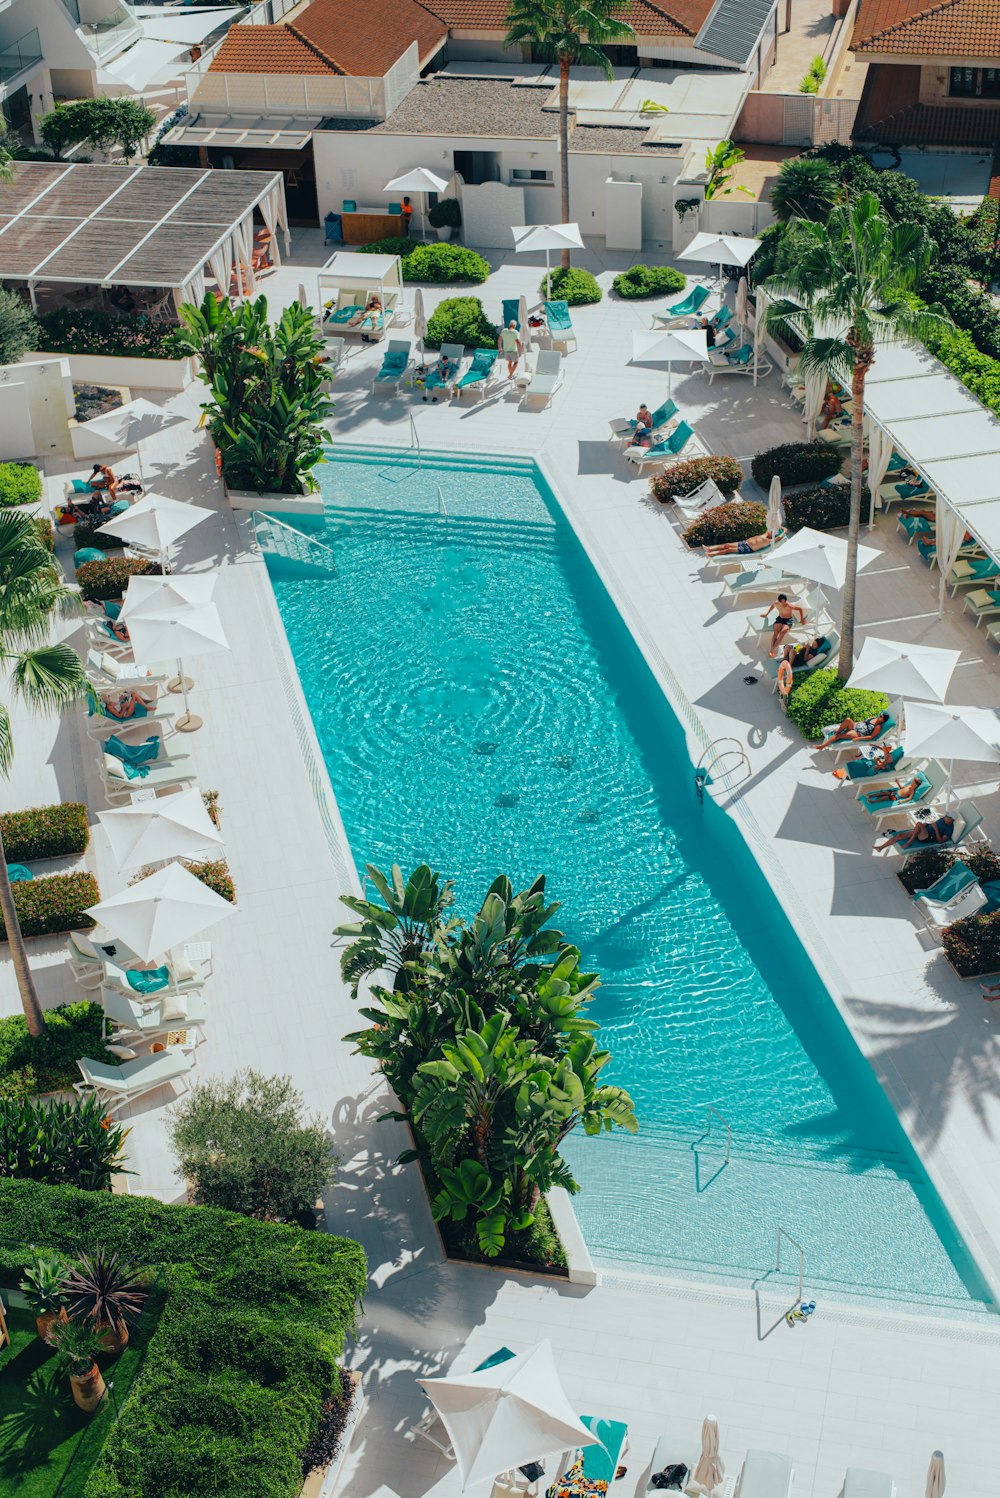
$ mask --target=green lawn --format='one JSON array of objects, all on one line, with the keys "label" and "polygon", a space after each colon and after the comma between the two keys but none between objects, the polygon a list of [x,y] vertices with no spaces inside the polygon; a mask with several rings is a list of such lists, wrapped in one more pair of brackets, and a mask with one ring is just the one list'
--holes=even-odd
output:
[{"label": "green lawn", "polygon": [[149,1297],[148,1308],[119,1359],[100,1359],[106,1383],[114,1382],[113,1396],[91,1417],[79,1410],[73,1400],[67,1375],[57,1369],[54,1351],[38,1338],[33,1315],[24,1310],[12,1309],[6,1313],[11,1342],[0,1350],[0,1498],[77,1498],[100,1451],[115,1413],[113,1400],[122,1406],[140,1365],[143,1349],[155,1326],[162,1300],[155,1293]]}]

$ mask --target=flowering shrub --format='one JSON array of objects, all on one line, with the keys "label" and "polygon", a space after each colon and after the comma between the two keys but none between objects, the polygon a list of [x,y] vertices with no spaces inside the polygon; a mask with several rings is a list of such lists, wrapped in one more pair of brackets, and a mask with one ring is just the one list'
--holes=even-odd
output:
[{"label": "flowering shrub", "polygon": [[39,501],[42,492],[41,476],[37,468],[32,464],[12,462],[1,462],[0,467],[0,507],[18,506]]},{"label": "flowering shrub", "polygon": [[971,916],[956,922],[945,928],[942,934],[942,943],[949,962],[960,976],[969,977],[1000,971],[1000,910],[989,913]]},{"label": "flowering shrub", "polygon": [[932,847],[920,851],[907,858],[897,877],[909,894],[913,895],[917,890],[926,890],[951,868],[957,859],[961,859],[972,871],[980,881],[991,881],[1000,880],[1000,859],[987,841],[972,844],[960,851],[941,847]]},{"label": "flowering shrub", "polygon": [[227,861],[222,859],[202,862],[185,861],[185,867],[197,878],[216,893],[231,903],[236,904],[235,889]]},{"label": "flowering shrub", "polygon": [[84,598],[89,601],[101,602],[111,599],[117,599],[123,597],[129,578],[133,575],[159,574],[162,570],[159,564],[145,559],[109,558],[105,560],[85,562],[76,571],[76,577]]},{"label": "flowering shrub", "polygon": [[[22,932],[25,937],[39,936],[93,928],[96,922],[84,912],[101,898],[96,878],[87,871],[50,875],[33,880],[14,883],[12,887],[14,902]],[[0,915],[0,940],[6,941],[6,930]]]},{"label": "flowering shrub", "polygon": [[650,480],[650,490],[653,497],[661,503],[670,503],[676,498],[693,492],[709,479],[713,480],[723,495],[729,496],[739,489],[743,476],[741,465],[735,458],[723,456],[707,456],[687,460],[675,464],[665,471],[659,473]]},{"label": "flowering shrub", "polygon": [[179,357],[174,345],[174,336],[171,330],[154,325],[141,315],[120,319],[97,309],[56,308],[39,316],[38,320],[41,332],[37,345],[38,351],[51,352],[169,359]]},{"label": "flowering shrub", "polygon": [[762,534],[766,528],[766,509],[761,503],[737,501],[711,508],[698,517],[683,533],[683,539],[690,548],[748,539],[753,536]]},{"label": "flowering shrub", "polygon": [[87,848],[89,837],[86,805],[80,803],[63,803],[0,814],[0,827],[7,862],[17,862],[79,854]]},{"label": "flowering shrub", "polygon": [[888,699],[883,693],[844,687],[835,671],[830,669],[816,669],[796,682],[788,700],[788,716],[797,726],[805,738],[812,740],[820,739],[824,726],[840,722],[847,716],[859,720],[876,714],[888,707]]}]

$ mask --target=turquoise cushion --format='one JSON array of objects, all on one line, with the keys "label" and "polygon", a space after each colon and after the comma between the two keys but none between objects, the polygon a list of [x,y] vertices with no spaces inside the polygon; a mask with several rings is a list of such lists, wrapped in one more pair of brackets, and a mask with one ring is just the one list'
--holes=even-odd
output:
[{"label": "turquoise cushion", "polygon": [[124,602],[111,600],[106,600],[103,605],[107,618],[111,620],[117,620],[121,612]]},{"label": "turquoise cushion", "polygon": [[71,492],[75,494],[83,494],[92,492],[92,487],[89,481],[75,479],[71,481]]},{"label": "turquoise cushion", "polygon": [[106,559],[106,553],[96,548],[90,547],[86,547],[78,550],[74,553],[74,569],[88,562],[101,561]]},{"label": "turquoise cushion", "polygon": [[7,865],[7,869],[8,877],[11,883],[32,881],[34,877],[31,871],[25,865],[13,863]]},{"label": "turquoise cushion", "polygon": [[113,501],[108,512],[110,516],[114,516],[122,514],[131,507],[130,501],[126,499]]},{"label": "turquoise cushion", "polygon": [[105,751],[122,761],[126,766],[149,764],[157,759],[160,743],[159,737],[155,734],[138,744],[127,744],[120,740],[116,735],[112,735],[105,744]]},{"label": "turquoise cushion", "polygon": [[126,975],[129,986],[138,993],[145,994],[155,992],[165,987],[169,980],[169,970],[166,965],[156,969],[144,971],[127,970]]}]

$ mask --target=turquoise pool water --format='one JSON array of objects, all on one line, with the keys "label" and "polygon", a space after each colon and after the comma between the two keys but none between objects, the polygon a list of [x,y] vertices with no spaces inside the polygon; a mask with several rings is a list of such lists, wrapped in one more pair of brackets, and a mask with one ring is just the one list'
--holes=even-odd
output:
[{"label": "turquoise pool water", "polygon": [[[457,881],[461,905],[471,909],[499,870],[524,883],[544,870],[552,897],[563,901],[560,923],[605,980],[595,1004],[617,1081],[632,1092],[642,1129],[635,1137],[568,1140],[566,1151],[582,1187],[575,1204],[586,1240],[599,1264],[747,1281],[772,1266],[778,1224],[804,1245],[809,1287],[964,1307],[986,1296],[977,1274],[865,1060],[861,1057],[733,823],[710,802],[699,806],[681,729],[550,491],[532,463],[501,458],[473,461],[426,454],[419,472],[407,454],[362,455],[339,449],[320,471],[326,517],[300,524],[336,553],[335,576],[269,555],[274,591],[357,863],[428,862]],[[718,1124],[704,1140],[709,1104],[733,1127],[730,1164]]]}]

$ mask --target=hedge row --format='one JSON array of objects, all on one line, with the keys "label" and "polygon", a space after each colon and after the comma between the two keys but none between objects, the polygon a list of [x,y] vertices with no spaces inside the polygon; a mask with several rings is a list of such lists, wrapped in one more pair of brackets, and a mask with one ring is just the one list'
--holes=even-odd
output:
[{"label": "hedge row", "polygon": [[42,490],[41,476],[35,465],[12,462],[0,462],[0,507],[12,507],[40,501]]},{"label": "hedge row", "polygon": [[479,253],[464,246],[443,242],[426,244],[403,237],[388,237],[360,247],[360,253],[400,255],[404,282],[451,283],[458,282],[481,283],[487,279],[492,268],[489,262]]},{"label": "hedge row", "polygon": [[748,539],[765,531],[767,522],[766,508],[758,502],[734,501],[708,510],[699,516],[683,533],[683,540],[692,548]]},{"label": "hedge row", "polygon": [[150,560],[134,558],[110,557],[104,560],[86,562],[76,569],[76,578],[84,598],[89,601],[101,602],[120,598],[124,595],[130,576],[157,574],[162,572],[161,565]]},{"label": "hedge row", "polygon": [[707,456],[687,460],[673,465],[668,469],[655,475],[650,481],[650,491],[654,499],[665,504],[693,492],[709,479],[714,481],[722,494],[728,497],[738,490],[743,480],[741,464],[735,458],[724,456]]},{"label": "hedge row", "polygon": [[89,829],[86,806],[81,803],[63,803],[0,814],[0,828],[7,862],[19,862],[80,854],[86,849],[89,839]]},{"label": "hedge row", "polygon": [[6,1096],[30,1096],[37,1093],[63,1090],[81,1079],[76,1060],[83,1056],[101,1059],[112,1064],[119,1064],[118,1059],[105,1050],[102,1037],[103,1013],[101,1004],[89,1001],[80,1001],[46,1010],[44,1032],[38,1039],[30,1036],[23,1013],[0,1020],[0,1093]]},{"label": "hedge row", "polygon": [[[838,484],[825,487],[821,486],[785,496],[783,501],[787,526],[790,531],[796,531],[805,526],[824,531],[835,530],[848,526],[850,518],[850,484]],[[870,493],[864,485],[862,491],[862,516],[867,517]]]},{"label": "hedge row", "polygon": [[818,669],[801,679],[795,684],[788,700],[788,717],[798,726],[805,738],[812,740],[820,739],[824,726],[840,722],[847,716],[860,720],[878,713],[888,706],[888,698],[882,693],[858,689],[845,688],[834,670]]},{"label": "hedge row", "polygon": [[0,1182],[1,1259],[7,1284],[35,1248],[77,1255],[82,1244],[100,1244],[138,1264],[158,1267],[168,1295],[139,1373],[83,1490],[84,1498],[167,1498],[210,1493],[216,1498],[295,1498],[302,1486],[302,1455],[317,1433],[324,1404],[340,1390],[339,1359],[366,1284],[365,1257],[358,1245],[332,1235],[268,1223],[206,1207],[167,1206],[151,1198],[118,1196],[10,1179]]},{"label": "hedge row", "polygon": [[[96,924],[84,911],[99,901],[100,891],[95,877],[87,871],[76,871],[71,873],[55,874],[13,884],[12,889],[15,906],[23,936],[30,937],[66,933],[72,930],[90,929]],[[0,941],[6,941],[6,928],[0,914]]]},{"label": "hedge row", "polygon": [[58,308],[38,316],[41,335],[38,341],[38,350],[47,352],[173,359],[179,358],[173,331],[153,324],[144,316],[118,317],[97,309],[77,308]]},{"label": "hedge row", "polygon": [[810,442],[796,442],[784,444],[760,452],[752,458],[751,469],[754,479],[764,490],[769,487],[774,476],[778,476],[785,487],[810,483],[815,484],[838,473],[842,465],[843,457],[833,444],[817,439]]},{"label": "hedge row", "polygon": [[641,299],[665,294],[678,293],[684,290],[686,283],[686,276],[671,266],[650,266],[639,264],[613,278],[613,288],[617,295],[625,299]]}]

